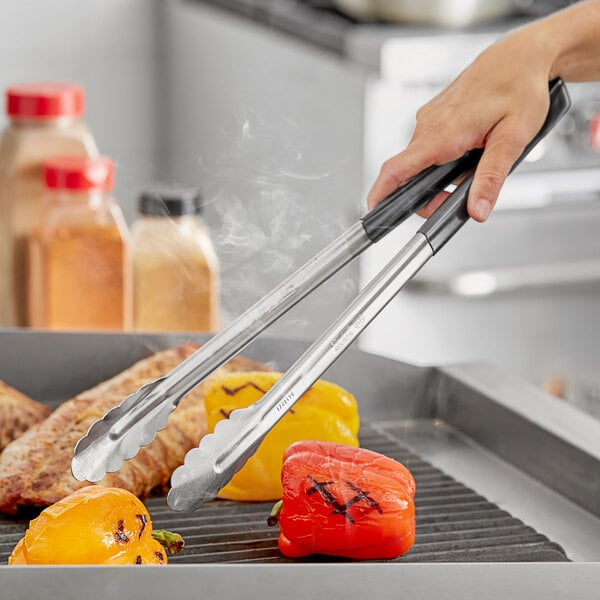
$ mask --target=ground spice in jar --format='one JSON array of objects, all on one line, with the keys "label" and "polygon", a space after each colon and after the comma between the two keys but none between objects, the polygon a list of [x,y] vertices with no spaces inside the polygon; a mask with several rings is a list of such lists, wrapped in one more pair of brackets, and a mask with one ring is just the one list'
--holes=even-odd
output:
[{"label": "ground spice in jar", "polygon": [[131,328],[131,271],[128,232],[121,210],[108,191],[112,189],[114,169],[112,161],[106,158],[60,157],[45,163],[45,180],[49,191],[42,223],[31,233],[29,247],[29,317],[33,327],[72,330],[122,330]]},{"label": "ground spice in jar", "polygon": [[139,197],[139,216],[132,228],[133,275],[134,289],[134,328],[143,331],[182,331],[215,332],[219,327],[218,280],[218,261],[208,231],[200,216],[201,200],[197,189],[168,186],[156,186],[145,191]]},{"label": "ground spice in jar", "polygon": [[28,238],[33,226],[39,222],[45,192],[43,180],[43,161],[57,155],[82,155],[96,157],[99,153],[90,131],[81,120],[84,110],[84,93],[82,88],[76,84],[63,82],[15,84],[6,90],[6,112],[10,122],[3,133],[0,145],[0,326],[28,326],[27,315],[28,296],[26,267]]}]

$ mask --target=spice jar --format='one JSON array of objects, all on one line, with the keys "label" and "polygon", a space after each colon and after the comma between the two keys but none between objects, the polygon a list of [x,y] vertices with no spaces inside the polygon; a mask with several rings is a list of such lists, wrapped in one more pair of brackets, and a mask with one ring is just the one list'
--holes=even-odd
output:
[{"label": "spice jar", "polygon": [[65,156],[48,160],[45,164],[45,181],[48,191],[41,222],[31,233],[29,247],[29,317],[33,327],[73,330],[118,330],[129,329],[131,325],[131,265],[128,230],[121,210],[109,192],[114,184],[114,163],[106,157],[90,158],[74,156]]},{"label": "spice jar", "polygon": [[154,186],[140,194],[138,206],[139,216],[132,228],[134,288],[134,326],[136,330],[153,331],[188,331],[213,332],[219,328],[218,301],[218,267],[217,258],[208,231],[201,218],[201,199],[197,189],[168,186]]},{"label": "spice jar", "polygon": [[9,123],[0,143],[0,326],[27,326],[27,281],[26,272],[27,240],[33,224],[39,222],[42,199],[44,191],[42,161],[53,156],[68,154],[72,155],[97,156],[98,151],[91,133],[81,120],[84,109],[84,91],[76,84],[55,82],[26,84],[9,87],[6,92],[6,107]]}]

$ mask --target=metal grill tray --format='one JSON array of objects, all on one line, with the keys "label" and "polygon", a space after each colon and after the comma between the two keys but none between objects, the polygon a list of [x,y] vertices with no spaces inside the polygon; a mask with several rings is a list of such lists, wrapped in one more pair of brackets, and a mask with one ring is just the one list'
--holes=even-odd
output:
[{"label": "metal grill tray", "polygon": [[[362,444],[405,462],[417,479],[417,540],[413,549],[397,561],[356,562],[315,557],[301,561],[283,559],[276,549],[277,528],[267,528],[265,520],[270,504],[247,504],[216,501],[189,515],[167,511],[164,498],[150,498],[148,504],[156,526],[179,530],[189,542],[183,555],[171,559],[169,567],[0,567],[3,598],[87,598],[126,597],[131,600],[177,594],[178,600],[200,597],[231,598],[242,593],[250,599],[330,597],[363,598],[368,594],[383,598],[397,598],[400,590],[410,590],[411,598],[504,598],[593,597],[600,585],[600,421],[488,366],[419,367],[350,350],[328,370],[324,377],[348,388],[359,400]],[[115,374],[152,352],[186,341],[202,340],[202,336],[115,334],[70,334],[0,329],[0,378],[32,397],[55,405]],[[254,343],[243,353],[284,371],[307,346],[302,342],[264,338]],[[6,558],[27,522],[0,518],[0,554]]]},{"label": "metal grill tray", "polygon": [[[567,559],[562,548],[473,491],[423,460],[386,434],[394,432],[394,426],[377,429],[366,425],[361,431],[361,446],[377,451],[400,461],[410,469],[416,479],[417,533],[415,544],[409,553],[397,560],[403,562],[423,562],[494,561],[510,562],[529,561],[563,561]],[[292,562],[280,554],[277,548],[278,527],[268,527],[266,522],[272,503],[257,503],[253,504],[225,501],[212,502],[190,516],[184,517],[169,510],[162,498],[154,498],[148,504],[152,518],[158,527],[181,532],[188,545],[182,554],[171,558],[172,563],[207,562],[256,562],[275,563]],[[300,562],[330,561],[334,559],[319,556],[304,559]]]},{"label": "metal grill tray", "polygon": [[[396,433],[404,434],[408,424],[393,424],[379,427],[363,425],[360,438],[361,446],[381,453],[400,461],[409,468],[416,480],[417,533],[414,547],[395,562],[485,562],[566,561],[567,557],[562,548],[467,487],[420,458],[393,438]],[[168,557],[171,563],[271,563],[336,561],[333,557],[317,556],[291,560],[281,555],[277,547],[278,527],[268,527],[266,520],[273,503],[245,503],[215,500],[194,513],[184,514],[170,511],[164,497],[154,497],[146,500],[154,527],[182,533],[187,545],[181,554]],[[24,533],[28,521],[3,518],[0,522],[0,562],[6,564],[13,547]]]}]

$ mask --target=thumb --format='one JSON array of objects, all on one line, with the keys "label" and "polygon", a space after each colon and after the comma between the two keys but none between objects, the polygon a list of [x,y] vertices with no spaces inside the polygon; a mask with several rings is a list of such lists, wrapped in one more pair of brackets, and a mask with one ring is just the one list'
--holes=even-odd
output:
[{"label": "thumb", "polygon": [[499,124],[488,136],[483,154],[475,171],[474,179],[469,193],[468,204],[468,211],[470,216],[477,221],[482,222],[487,219],[495,205],[503,184],[511,169],[522,153],[528,141],[522,133],[517,133],[509,126]]}]

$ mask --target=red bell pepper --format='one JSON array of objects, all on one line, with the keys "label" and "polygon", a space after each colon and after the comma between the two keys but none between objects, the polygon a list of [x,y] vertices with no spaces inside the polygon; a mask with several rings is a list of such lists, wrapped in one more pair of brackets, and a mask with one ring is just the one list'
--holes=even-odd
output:
[{"label": "red bell pepper", "polygon": [[299,557],[311,554],[323,554],[358,559],[390,559],[406,553],[413,546],[415,535],[414,479],[408,469],[395,460],[375,452],[334,443],[310,440],[293,443],[285,452],[282,472],[283,496],[269,522],[280,526],[278,545],[283,555],[290,557]]}]

